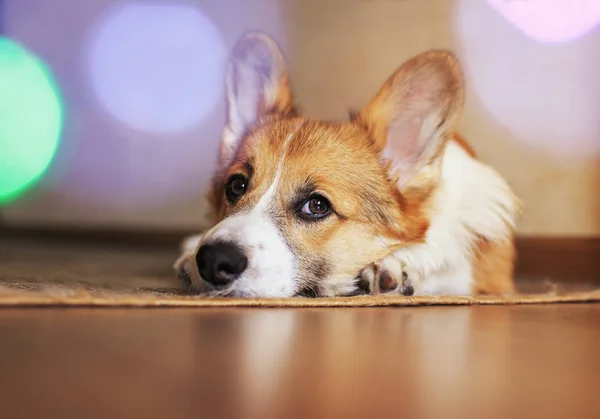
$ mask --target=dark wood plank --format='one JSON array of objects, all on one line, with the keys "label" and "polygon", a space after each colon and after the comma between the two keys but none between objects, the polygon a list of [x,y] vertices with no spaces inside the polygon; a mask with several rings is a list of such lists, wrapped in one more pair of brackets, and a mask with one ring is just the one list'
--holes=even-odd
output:
[{"label": "dark wood plank", "polygon": [[0,416],[4,419],[36,417],[55,418],[283,418],[459,417],[463,418],[600,417],[598,348],[600,344],[600,305],[581,305],[486,307],[432,307],[389,309],[211,309],[125,310],[62,309],[0,310],[0,372]]}]

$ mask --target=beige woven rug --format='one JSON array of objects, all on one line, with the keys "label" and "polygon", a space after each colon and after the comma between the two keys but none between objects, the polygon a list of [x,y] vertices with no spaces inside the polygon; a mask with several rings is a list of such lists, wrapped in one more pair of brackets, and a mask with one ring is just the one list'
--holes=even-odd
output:
[{"label": "beige woven rug", "polygon": [[127,293],[101,290],[89,291],[82,289],[53,286],[35,290],[16,289],[7,287],[0,288],[0,306],[26,306],[33,307],[48,306],[125,307],[388,307],[442,305],[491,305],[596,302],[600,301],[600,290],[585,292],[573,292],[562,294],[525,294],[502,297],[480,297],[476,298],[443,296],[435,297],[363,296],[344,298],[326,298],[310,299],[306,298],[244,299],[212,299],[172,295],[160,295],[150,292]]},{"label": "beige woven rug", "polygon": [[96,307],[388,307],[442,305],[483,305],[600,302],[600,290],[597,284],[583,284],[572,281],[561,283],[545,280],[520,279],[518,283],[519,293],[511,296],[481,297],[472,298],[443,296],[437,297],[367,296],[339,298],[239,299],[211,299],[185,295],[171,268],[176,255],[174,249],[146,249],[105,246],[66,244],[50,242],[7,240],[0,242],[0,307],[35,307],[52,306],[75,307],[79,306]]}]

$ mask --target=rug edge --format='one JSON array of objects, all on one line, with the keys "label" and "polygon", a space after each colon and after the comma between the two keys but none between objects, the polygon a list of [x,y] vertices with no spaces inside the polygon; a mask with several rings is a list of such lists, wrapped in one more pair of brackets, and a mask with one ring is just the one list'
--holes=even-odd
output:
[{"label": "rug edge", "polygon": [[511,305],[600,302],[600,289],[591,291],[556,294],[533,294],[499,297],[488,296],[483,297],[425,296],[410,297],[396,296],[368,296],[321,298],[316,299],[302,298],[247,299],[207,299],[188,296],[159,296],[124,294],[114,294],[96,293],[79,290],[70,290],[59,295],[40,292],[0,292],[0,308],[51,307],[108,307],[169,308],[185,307],[192,308],[214,307],[249,308],[255,307],[276,308],[362,307],[397,307],[487,305]]}]

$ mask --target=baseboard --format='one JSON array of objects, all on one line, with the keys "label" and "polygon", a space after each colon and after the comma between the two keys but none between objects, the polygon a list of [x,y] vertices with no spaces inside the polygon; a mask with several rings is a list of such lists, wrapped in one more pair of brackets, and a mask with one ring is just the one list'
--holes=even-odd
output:
[{"label": "baseboard", "polygon": [[65,227],[61,226],[57,227],[33,226],[35,227],[0,225],[0,238],[25,238],[73,242],[115,245],[171,248],[178,248],[182,239],[188,235],[196,233],[192,230],[139,228],[113,227]]},{"label": "baseboard", "polygon": [[535,277],[548,277],[552,279],[586,281],[600,283],[600,237],[516,237],[517,257],[516,272],[521,275]]},{"label": "baseboard", "polygon": [[[542,237],[522,236],[516,238],[517,258],[515,270],[517,275],[535,278],[550,278],[554,280],[571,280],[581,282],[591,282],[600,283],[600,237]],[[172,230],[158,230],[146,229],[142,230],[118,228],[69,228],[13,227],[0,224],[0,237],[4,238],[13,237],[46,239],[94,244],[172,248],[176,251],[183,237],[194,231]]]}]

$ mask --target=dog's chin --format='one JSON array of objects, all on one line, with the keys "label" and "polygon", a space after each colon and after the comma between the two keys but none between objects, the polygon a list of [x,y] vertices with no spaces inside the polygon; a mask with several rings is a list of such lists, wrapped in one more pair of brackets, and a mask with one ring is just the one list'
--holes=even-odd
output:
[{"label": "dog's chin", "polygon": [[218,288],[199,278],[184,265],[186,264],[183,264],[177,268],[177,275],[181,282],[186,293],[193,295],[205,297],[242,297],[230,286],[228,287]]},{"label": "dog's chin", "polygon": [[195,284],[190,287],[190,294],[201,297],[206,298],[248,298],[257,297],[257,296],[237,291],[231,287],[219,288],[212,286],[209,284],[195,285]]},{"label": "dog's chin", "polygon": [[[235,282],[228,286],[218,287],[211,284],[205,281],[195,272],[190,272],[184,263],[177,268],[177,274],[187,294],[205,298],[288,298],[292,297],[297,298],[317,298],[324,297],[318,287],[303,287],[288,295],[262,295],[258,292],[252,290],[238,289]],[[370,293],[362,286],[357,277],[354,284],[354,289],[350,292],[338,295],[341,297],[349,297],[363,295]]]},{"label": "dog's chin", "polygon": [[203,280],[196,272],[192,272],[187,268],[185,264],[180,264],[177,269],[177,275],[184,287],[184,291],[188,294],[206,298],[282,298],[300,296],[297,292],[289,295],[261,295],[260,293],[250,290],[238,289],[235,282],[230,285],[221,287],[215,286]]},{"label": "dog's chin", "polygon": [[[325,290],[318,286],[312,285],[301,285],[297,290],[289,289],[288,292],[274,292],[270,291],[262,292],[258,289],[253,289],[243,282],[234,282],[225,286],[216,286],[206,281],[201,277],[193,264],[192,258],[188,255],[179,259],[175,265],[175,270],[178,277],[181,282],[184,292],[188,294],[206,298],[288,298],[292,297],[301,298],[319,298],[329,295]],[[353,280],[353,284],[342,292],[338,288],[337,296],[344,297],[348,297],[362,295],[370,293],[367,288],[366,290],[358,277]],[[315,278],[309,281],[298,281],[304,284],[317,284],[320,282]]]},{"label": "dog's chin", "polygon": [[189,294],[205,298],[285,298],[295,296],[293,295],[262,295],[256,292],[236,289],[235,285],[224,287],[216,287],[207,283],[202,283],[200,284],[191,284],[188,289]]}]

